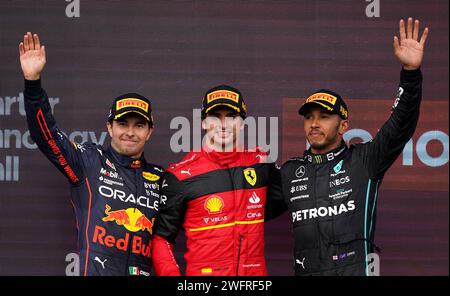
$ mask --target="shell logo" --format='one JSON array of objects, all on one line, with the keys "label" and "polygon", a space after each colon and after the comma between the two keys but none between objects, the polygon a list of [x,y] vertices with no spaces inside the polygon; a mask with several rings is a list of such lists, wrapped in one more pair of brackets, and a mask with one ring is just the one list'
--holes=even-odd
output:
[{"label": "shell logo", "polygon": [[204,206],[210,215],[211,214],[221,213],[224,205],[223,199],[221,197],[217,196],[210,196],[205,202]]}]

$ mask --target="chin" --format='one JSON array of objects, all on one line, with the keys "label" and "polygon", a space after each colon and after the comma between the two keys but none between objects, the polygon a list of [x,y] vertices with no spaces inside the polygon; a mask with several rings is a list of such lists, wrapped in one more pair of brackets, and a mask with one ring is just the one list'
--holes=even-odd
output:
[{"label": "chin", "polygon": [[327,147],[326,143],[310,142],[309,142],[311,147],[317,150],[322,150],[326,148]]},{"label": "chin", "polygon": [[233,143],[233,138],[231,137],[221,138],[223,137],[215,137],[213,141],[219,145],[225,146],[230,145]]},{"label": "chin", "polygon": [[128,149],[126,148],[122,150],[122,154],[125,156],[131,157],[137,154],[136,150],[134,149]]},{"label": "chin", "polygon": [[122,155],[129,157],[132,157],[130,156],[134,155],[134,153],[127,150],[124,150],[122,153]]}]

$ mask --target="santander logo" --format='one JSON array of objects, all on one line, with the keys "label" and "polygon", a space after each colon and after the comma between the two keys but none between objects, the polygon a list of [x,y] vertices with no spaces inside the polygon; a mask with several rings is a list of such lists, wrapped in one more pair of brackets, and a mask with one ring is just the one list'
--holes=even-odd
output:
[{"label": "santander logo", "polygon": [[259,197],[256,193],[257,192],[252,192],[254,193],[250,196],[249,201],[250,203],[255,204],[259,203],[261,201]]}]

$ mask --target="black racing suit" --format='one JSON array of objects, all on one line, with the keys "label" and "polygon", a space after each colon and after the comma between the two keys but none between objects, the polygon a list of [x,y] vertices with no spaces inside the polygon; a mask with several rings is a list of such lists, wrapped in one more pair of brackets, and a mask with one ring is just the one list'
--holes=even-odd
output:
[{"label": "black racing suit", "polygon": [[413,71],[402,70],[399,92],[390,117],[371,142],[348,146],[343,141],[340,147],[323,155],[313,155],[309,149],[302,158],[294,158],[286,162],[282,168],[283,195],[292,215],[294,241],[295,275],[364,275],[369,274],[374,263],[368,254],[373,253],[375,248],[374,241],[377,195],[379,186],[387,169],[391,166],[415,131],[419,116],[422,77],[420,69]]},{"label": "black racing suit", "polygon": [[158,210],[159,198],[159,180],[163,171],[161,167],[146,162],[143,156],[139,159],[133,159],[119,154],[111,147],[104,150],[101,146],[90,143],[82,144],[73,143],[58,129],[49,104],[47,94],[41,87],[41,81],[26,81],[24,94],[27,119],[31,137],[46,156],[69,180],[71,191],[71,200],[74,207],[77,223],[80,260],[80,275],[149,275],[151,263],[151,243],[153,223]]}]

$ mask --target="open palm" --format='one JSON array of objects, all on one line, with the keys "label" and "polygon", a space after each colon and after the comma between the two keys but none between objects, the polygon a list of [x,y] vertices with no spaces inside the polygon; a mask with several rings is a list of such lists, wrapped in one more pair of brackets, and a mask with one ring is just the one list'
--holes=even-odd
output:
[{"label": "open palm", "polygon": [[396,35],[394,38],[394,52],[396,56],[400,62],[406,70],[413,70],[419,68],[422,63],[425,43],[428,35],[428,28],[425,28],[420,39],[418,39],[419,33],[419,20],[415,20],[414,27],[412,18],[408,18],[407,28],[405,30],[405,22],[401,19],[399,25],[400,41]]},{"label": "open palm", "polygon": [[32,35],[30,31],[24,36],[24,40],[19,45],[20,60],[21,66],[25,79],[30,80],[36,80],[40,78],[40,75],[44,68],[46,61],[45,47],[40,45],[40,41],[37,34]]}]

